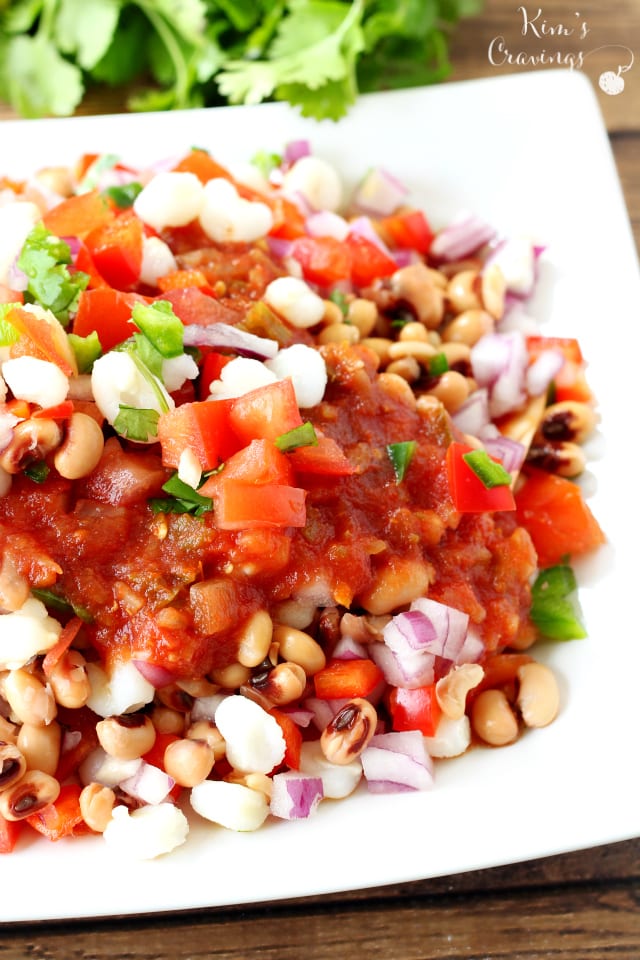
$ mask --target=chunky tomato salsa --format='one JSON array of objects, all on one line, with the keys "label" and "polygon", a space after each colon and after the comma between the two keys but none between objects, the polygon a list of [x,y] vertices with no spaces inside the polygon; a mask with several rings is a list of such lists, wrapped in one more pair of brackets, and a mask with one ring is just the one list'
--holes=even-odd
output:
[{"label": "chunky tomato salsa", "polygon": [[138,857],[157,857],[185,841],[188,809],[226,829],[255,829],[268,818],[310,817],[321,801],[346,796],[362,784],[371,792],[430,789],[437,763],[477,745],[500,746],[552,721],[559,708],[557,682],[530,650],[537,639],[582,636],[571,557],[597,547],[605,539],[576,482],[585,464],[582,444],[597,420],[577,341],[537,336],[518,326],[513,305],[532,292],[539,250],[472,217],[435,231],[403,186],[383,171],[373,169],[349,198],[336,171],[301,141],[246,182],[197,149],[159,171],[136,170],[112,158],[86,155],[71,169],[49,168],[20,183],[0,180],[0,236],[8,254],[0,264],[0,852],[14,849],[24,828],[54,838],[91,831]]}]

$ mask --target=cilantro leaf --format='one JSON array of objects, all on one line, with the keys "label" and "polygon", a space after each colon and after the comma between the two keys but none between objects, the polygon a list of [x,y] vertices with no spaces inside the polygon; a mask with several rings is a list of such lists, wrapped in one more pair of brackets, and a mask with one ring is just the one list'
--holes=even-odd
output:
[{"label": "cilantro leaf", "polygon": [[120,404],[119,412],[113,423],[115,430],[122,436],[134,441],[147,442],[152,438],[157,436],[158,428],[159,413],[152,409],[141,409]]},{"label": "cilantro leaf", "polygon": [[70,274],[67,266],[71,261],[70,249],[66,243],[53,235],[39,222],[27,236],[18,260],[18,265],[28,278],[25,300],[35,302],[50,310],[65,327],[70,319],[70,314],[75,311],[80,293],[88,285],[89,276],[81,272]]},{"label": "cilantro leaf", "polygon": [[80,102],[84,93],[84,84],[80,68],[63,57],[54,45],[44,36],[17,35],[0,45],[0,92],[24,118],[34,118],[50,114],[64,116],[72,114]]},{"label": "cilantro leaf", "polygon": [[213,509],[213,499],[200,494],[190,486],[182,481],[175,472],[162,487],[163,491],[171,495],[166,498],[153,498],[148,501],[153,513],[189,513],[197,517]]},{"label": "cilantro leaf", "polygon": [[119,18],[120,8],[119,0],[91,0],[91,4],[83,0],[60,0],[54,25],[53,35],[61,53],[74,55],[77,63],[83,70],[91,70],[104,55],[114,35]]},{"label": "cilantro leaf", "polygon": [[0,304],[0,347],[7,346],[17,342],[20,338],[20,334],[12,324],[5,318],[8,312],[13,308],[21,305],[18,303],[9,303],[7,304]]}]

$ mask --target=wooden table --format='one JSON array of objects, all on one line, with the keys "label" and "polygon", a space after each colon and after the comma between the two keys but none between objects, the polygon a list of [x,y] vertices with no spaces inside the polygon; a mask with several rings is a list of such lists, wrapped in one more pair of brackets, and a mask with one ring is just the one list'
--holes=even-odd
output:
[{"label": "wooden table", "polygon": [[[218,960],[352,960],[376,956],[390,960],[636,960],[640,957],[640,839],[537,861],[398,886],[257,908],[140,919],[10,928],[0,931],[0,960],[20,960],[26,958],[162,960],[214,957]],[[462,24],[453,43],[454,80],[516,72],[524,67],[502,63],[496,43],[492,46],[496,63],[490,63],[489,50],[494,37],[504,37],[504,49],[539,54],[541,48],[569,57],[585,56],[583,68],[598,90],[598,97],[610,136],[638,247],[640,239],[640,0],[619,0],[614,4],[552,0],[527,7],[530,22],[523,36],[523,13],[512,0],[487,0],[483,14]],[[638,62],[620,73],[626,86],[619,95],[608,95],[597,88],[600,74],[628,65],[632,53]],[[120,108],[113,94],[93,96],[81,112],[114,112]],[[535,37],[544,18],[548,27],[561,23],[574,27],[574,34]],[[2,883],[8,882],[10,863],[3,863]],[[581,39],[579,28],[585,21],[589,33]],[[198,883],[195,877],[181,877],[176,882]],[[11,114],[0,104],[0,119]]]}]

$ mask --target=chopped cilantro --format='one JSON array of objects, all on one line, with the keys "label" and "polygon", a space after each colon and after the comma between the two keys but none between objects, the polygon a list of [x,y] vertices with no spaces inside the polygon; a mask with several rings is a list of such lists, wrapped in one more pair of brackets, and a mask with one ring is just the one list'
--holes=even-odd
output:
[{"label": "chopped cilantro", "polygon": [[140,442],[147,442],[150,438],[157,437],[159,414],[156,410],[142,408],[142,409],[120,404],[119,412],[114,421],[113,426],[120,435],[132,440]]},{"label": "chopped cilantro", "polygon": [[40,484],[45,482],[50,472],[50,468],[45,461],[35,461],[25,467],[23,471],[24,475],[26,476],[34,482]]},{"label": "chopped cilantro", "polygon": [[0,347],[7,346],[17,342],[20,338],[20,334],[10,322],[5,319],[10,310],[22,305],[18,303],[9,303],[5,304],[0,304]]},{"label": "chopped cilantro", "polygon": [[77,272],[71,275],[68,269],[71,259],[70,248],[65,242],[48,231],[42,223],[38,223],[27,237],[18,260],[18,266],[27,276],[27,288],[24,299],[29,302],[36,302],[53,313],[63,326],[67,326],[71,315],[77,307],[79,295],[87,286],[89,279],[88,274]]},{"label": "chopped cilantro", "polygon": [[109,187],[102,191],[102,195],[110,200],[120,209],[126,209],[132,206],[136,198],[142,189],[142,184],[136,181],[126,184],[113,186]]},{"label": "chopped cilantro", "polygon": [[200,494],[190,486],[182,481],[175,472],[162,487],[163,491],[170,495],[166,498],[153,498],[149,500],[150,509],[155,513],[189,513],[198,518],[213,508],[213,500]]},{"label": "chopped cilantro", "polygon": [[31,593],[35,598],[40,600],[50,609],[63,613],[72,613],[88,624],[94,619],[91,614],[83,607],[73,604],[65,597],[47,588],[32,588]]}]

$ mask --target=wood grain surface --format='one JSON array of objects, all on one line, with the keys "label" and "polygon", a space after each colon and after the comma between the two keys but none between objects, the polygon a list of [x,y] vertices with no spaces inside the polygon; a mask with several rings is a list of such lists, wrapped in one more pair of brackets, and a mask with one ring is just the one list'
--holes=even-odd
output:
[{"label": "wood grain surface", "polygon": [[[388,960],[640,960],[640,839],[556,857],[415,883],[259,907],[105,921],[16,926],[0,928],[0,960],[172,960],[176,958],[230,960],[367,960],[376,956]],[[495,62],[508,51],[512,58],[540,57],[543,50],[553,63],[570,69],[570,57],[592,80],[609,134],[638,248],[640,239],[640,0],[619,0],[613,3],[541,0],[522,8],[516,0],[487,0],[482,14],[461,24],[453,41],[453,81],[525,70],[521,62]],[[120,112],[124,107],[116,92],[94,91],[81,107],[80,113]],[[598,86],[603,72],[622,76],[625,88],[614,96]],[[10,859],[0,865],[0,886],[10,882]],[[527,69],[547,69],[538,59],[527,63]],[[7,106],[0,104],[0,120],[12,115]],[[176,877],[176,883],[198,883],[197,878]],[[556,29],[562,24],[571,34]]]}]

